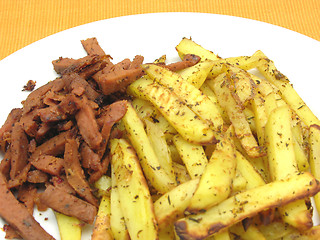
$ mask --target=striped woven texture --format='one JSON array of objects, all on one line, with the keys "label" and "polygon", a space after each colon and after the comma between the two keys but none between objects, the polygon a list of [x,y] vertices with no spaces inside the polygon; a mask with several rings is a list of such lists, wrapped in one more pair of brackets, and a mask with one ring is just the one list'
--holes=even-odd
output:
[{"label": "striped woven texture", "polygon": [[320,0],[238,0],[88,0],[0,0],[0,60],[23,47],[33,42],[60,31],[83,24],[99,20],[127,15],[146,13],[163,12],[199,12],[229,15],[247,18],[261,21],[284,27],[295,31],[320,41]]}]

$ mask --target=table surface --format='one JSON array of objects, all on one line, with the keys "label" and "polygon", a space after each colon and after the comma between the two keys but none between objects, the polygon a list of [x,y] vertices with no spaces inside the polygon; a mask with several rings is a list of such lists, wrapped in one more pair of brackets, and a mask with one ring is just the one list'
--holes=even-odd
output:
[{"label": "table surface", "polygon": [[103,0],[35,0],[0,0],[0,60],[29,44],[45,37],[63,30],[83,24],[99,20],[128,15],[159,12],[199,12],[228,15],[242,17],[266,22],[296,31],[314,39],[320,41],[320,0],[213,0]]}]

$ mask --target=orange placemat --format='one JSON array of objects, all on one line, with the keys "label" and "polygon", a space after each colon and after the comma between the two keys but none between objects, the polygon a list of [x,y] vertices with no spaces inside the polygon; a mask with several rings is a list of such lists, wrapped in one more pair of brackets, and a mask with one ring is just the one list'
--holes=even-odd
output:
[{"label": "orange placemat", "polygon": [[35,41],[57,32],[79,25],[98,20],[126,15],[157,12],[200,12],[230,15],[248,18],[263,21],[284,27],[301,33],[317,40],[320,40],[320,0],[314,0],[233,0],[127,0],[53,0],[0,0],[0,60],[17,50]]}]

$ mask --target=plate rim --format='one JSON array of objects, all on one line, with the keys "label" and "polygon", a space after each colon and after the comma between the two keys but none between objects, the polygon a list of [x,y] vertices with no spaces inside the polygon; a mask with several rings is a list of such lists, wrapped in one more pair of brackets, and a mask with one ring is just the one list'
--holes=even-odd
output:
[{"label": "plate rim", "polygon": [[248,22],[252,22],[258,24],[262,24],[266,26],[279,29],[280,31],[284,31],[291,34],[298,35],[307,41],[312,41],[312,43],[316,43],[320,50],[320,42],[314,39],[302,34],[292,30],[276,25],[269,23],[264,22],[257,20],[246,18],[235,16],[226,15],[220,14],[205,13],[191,12],[162,12],[160,13],[149,13],[137,14],[108,18],[91,22],[82,24],[71,28],[66,29],[50,35],[40,39],[34,42],[29,44],[22,48],[9,55],[0,61],[0,67],[4,62],[9,62],[13,59],[25,49],[30,47],[35,44],[41,44],[42,41],[46,41],[56,37],[65,32],[70,31],[75,31],[77,29],[99,23],[111,22],[110,24],[115,21],[119,19],[129,19],[133,17],[138,17],[138,18],[146,16],[156,16],[181,15],[185,15],[185,16],[189,15],[212,16],[220,18],[222,17],[236,20],[242,19],[239,21]]}]

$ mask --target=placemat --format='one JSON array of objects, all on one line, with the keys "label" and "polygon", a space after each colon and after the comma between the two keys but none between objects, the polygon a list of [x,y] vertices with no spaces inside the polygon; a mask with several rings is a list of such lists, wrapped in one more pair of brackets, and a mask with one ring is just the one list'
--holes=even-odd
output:
[{"label": "placemat", "polygon": [[261,21],[284,27],[306,35],[319,41],[320,37],[320,0],[250,0],[139,0],[42,0],[0,0],[0,60],[23,47],[33,42],[60,31],[83,24],[99,20],[127,15],[160,12],[199,12],[229,15],[247,18]]}]

